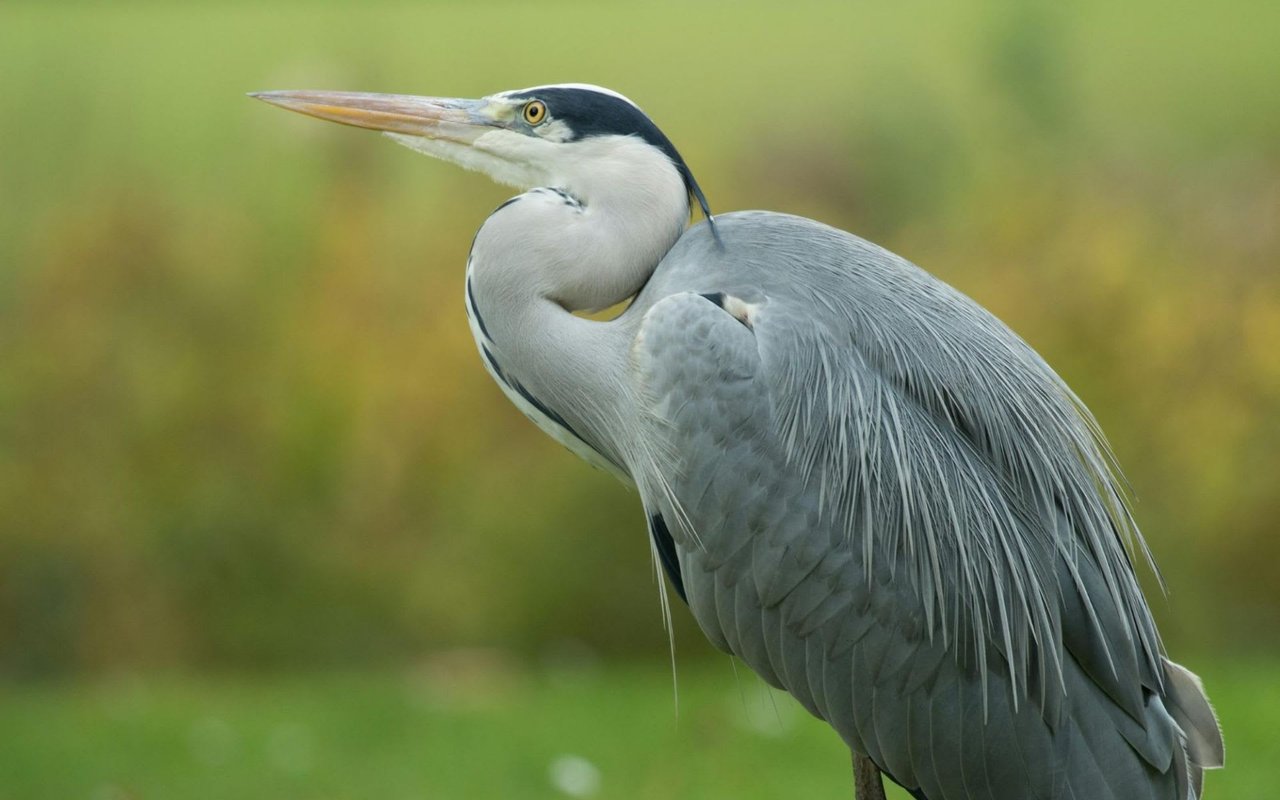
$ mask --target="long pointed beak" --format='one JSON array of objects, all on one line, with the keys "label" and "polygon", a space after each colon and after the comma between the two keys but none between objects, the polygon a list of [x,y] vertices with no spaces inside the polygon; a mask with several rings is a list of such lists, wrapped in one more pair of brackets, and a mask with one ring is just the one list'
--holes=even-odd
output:
[{"label": "long pointed beak", "polygon": [[492,115],[488,101],[402,95],[321,91],[269,91],[250,93],[252,97],[289,110],[337,123],[380,131],[469,144],[485,132],[506,125]]}]

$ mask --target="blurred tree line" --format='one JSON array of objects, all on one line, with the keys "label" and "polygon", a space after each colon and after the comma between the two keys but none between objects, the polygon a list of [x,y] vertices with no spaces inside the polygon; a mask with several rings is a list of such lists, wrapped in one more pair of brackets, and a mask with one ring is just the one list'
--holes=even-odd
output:
[{"label": "blurred tree line", "polygon": [[[360,134],[289,119],[242,99],[244,90],[296,86],[470,95],[558,79],[609,83],[640,100],[683,150],[717,210],[759,206],[813,216],[868,237],[916,261],[994,310],[1043,353],[1099,416],[1140,500],[1136,512],[1174,593],[1153,602],[1168,639],[1202,646],[1271,647],[1280,619],[1280,585],[1270,578],[1280,500],[1280,106],[1273,88],[1280,52],[1261,30],[1278,15],[1264,3],[1241,3],[1240,16],[1178,17],[1152,2],[1132,6],[967,3],[926,20],[912,12],[802,4],[783,21],[767,6],[556,8],[583,51],[547,55],[523,34],[540,23],[539,9],[323,7],[304,16],[245,7],[8,7],[0,12],[4,144],[0,156],[0,673],[23,676],[136,667],[259,667],[384,661],[451,645],[494,642],[534,654],[576,640],[615,654],[662,655],[663,647],[642,519],[626,490],[562,452],[510,407],[480,368],[461,308],[462,268],[471,234],[505,191]],[[423,46],[414,31],[483,29],[512,59],[457,76],[476,53]],[[659,41],[682,57],[656,63],[645,42]],[[620,44],[609,32],[625,20],[638,36]]]}]

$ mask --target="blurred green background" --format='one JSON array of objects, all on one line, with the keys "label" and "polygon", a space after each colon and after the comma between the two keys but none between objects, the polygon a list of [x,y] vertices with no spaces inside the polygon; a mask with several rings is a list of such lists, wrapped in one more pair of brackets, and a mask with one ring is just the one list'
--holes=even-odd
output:
[{"label": "blurred green background", "polygon": [[1056,366],[1101,419],[1138,498],[1137,514],[1172,592],[1151,598],[1171,653],[1203,675],[1224,719],[1231,768],[1209,777],[1210,798],[1267,797],[1277,759],[1280,496],[1280,4],[1258,0],[1205,4],[1154,2],[649,3],[0,4],[0,798],[711,797],[848,796],[848,766],[834,736],[708,648],[677,611],[678,717],[643,523],[634,495],[564,452],[512,409],[480,368],[462,311],[462,268],[473,231],[509,191],[361,132],[294,117],[243,97],[260,88],[319,88],[471,96],[547,82],[586,81],[620,89],[644,106],[682,150],[717,211],[756,207],[800,213],[855,231],[921,264],[1002,316]]}]

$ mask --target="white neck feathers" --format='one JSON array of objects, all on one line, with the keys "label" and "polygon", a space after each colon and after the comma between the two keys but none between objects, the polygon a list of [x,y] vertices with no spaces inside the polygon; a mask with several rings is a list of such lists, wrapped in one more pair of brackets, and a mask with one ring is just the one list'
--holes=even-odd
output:
[{"label": "white neck feathers", "polygon": [[536,298],[551,299],[569,311],[602,309],[626,299],[637,291],[683,231],[689,216],[687,193],[679,172],[665,155],[639,138],[615,136],[554,145],[563,156],[548,162],[548,187],[560,191],[531,190],[495,212],[478,232],[472,254],[472,267],[477,284],[499,296],[498,302],[518,304]]}]

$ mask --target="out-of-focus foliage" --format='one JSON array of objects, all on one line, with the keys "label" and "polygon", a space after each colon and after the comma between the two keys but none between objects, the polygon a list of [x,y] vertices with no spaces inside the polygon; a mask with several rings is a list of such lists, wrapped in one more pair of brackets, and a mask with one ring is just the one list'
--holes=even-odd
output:
[{"label": "out-of-focus foliage", "polygon": [[1058,368],[1099,416],[1139,496],[1138,515],[1173,593],[1154,602],[1170,644],[1273,646],[1280,610],[1275,521],[1280,513],[1280,107],[1280,5],[1258,1],[1206,6],[1141,3],[788,4],[704,3],[294,5],[12,4],[0,8],[0,635],[0,672],[23,675],[142,666],[249,666],[383,661],[446,646],[491,641],[534,652],[571,638],[611,652],[661,652],[662,640],[641,515],[627,491],[560,450],[510,407],[480,369],[461,309],[462,267],[473,230],[507,191],[359,132],[293,117],[242,97],[256,88],[329,88],[467,96],[571,79],[609,85],[637,99],[678,144],[718,211],[755,206],[809,215],[862,234],[922,264],[1004,317]]}]

